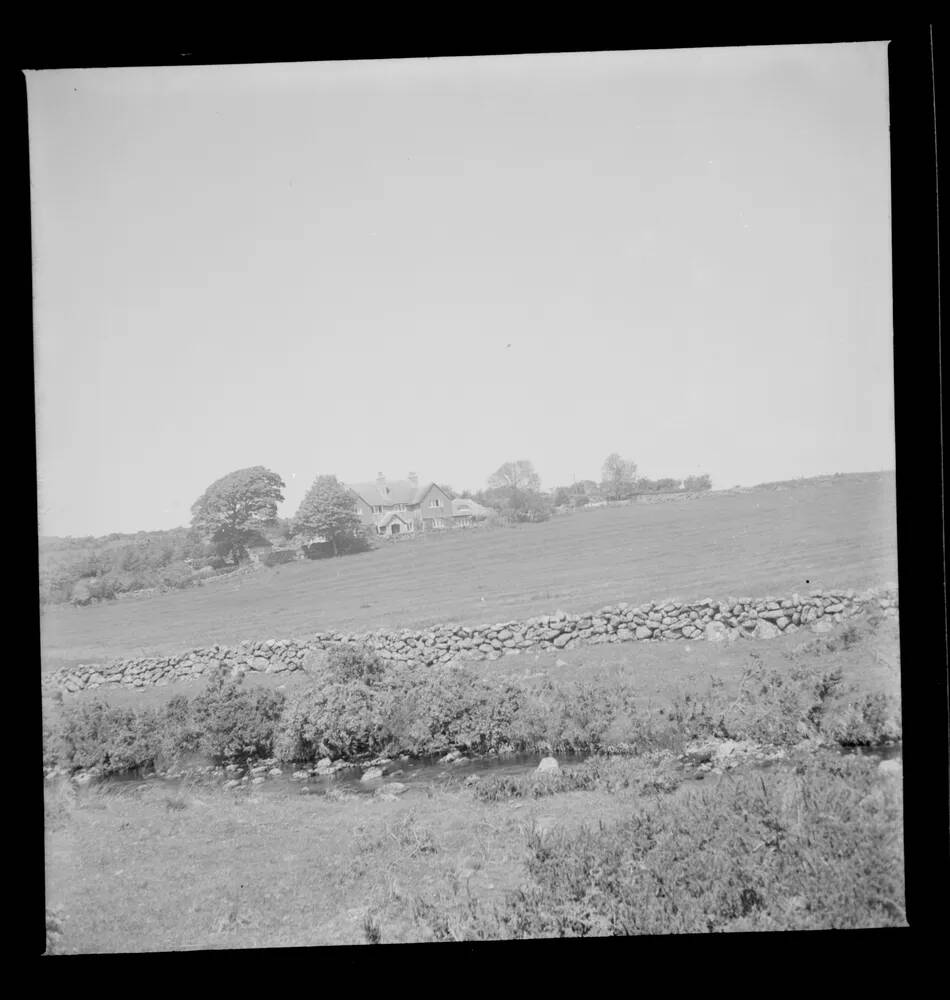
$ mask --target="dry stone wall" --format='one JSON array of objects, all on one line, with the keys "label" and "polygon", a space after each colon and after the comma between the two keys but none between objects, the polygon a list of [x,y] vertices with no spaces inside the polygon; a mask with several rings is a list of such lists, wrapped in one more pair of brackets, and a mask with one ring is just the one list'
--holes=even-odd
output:
[{"label": "dry stone wall", "polygon": [[653,641],[766,639],[806,628],[816,632],[829,631],[839,622],[867,610],[896,616],[898,607],[897,587],[884,587],[857,593],[853,590],[813,590],[806,596],[710,599],[687,603],[671,601],[633,605],[621,603],[583,614],[556,614],[475,627],[447,624],[423,630],[381,631],[357,634],[334,631],[320,632],[305,639],[245,641],[235,648],[218,645],[169,656],[119,660],[107,665],[78,665],[46,676],[45,683],[69,693],[106,686],[142,686],[173,683],[198,677],[223,665],[235,675],[247,672],[279,673],[302,670],[308,653],[341,645],[369,645],[384,659],[429,665],[457,660],[483,660],[530,651],[570,649],[582,644]]}]

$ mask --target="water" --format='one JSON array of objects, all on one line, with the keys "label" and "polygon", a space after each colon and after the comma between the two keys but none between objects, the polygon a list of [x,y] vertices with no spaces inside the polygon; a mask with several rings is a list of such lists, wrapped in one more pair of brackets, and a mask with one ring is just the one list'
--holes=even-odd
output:
[{"label": "water", "polygon": [[[264,794],[311,794],[324,795],[331,791],[370,796],[389,785],[397,782],[406,786],[406,790],[425,790],[437,787],[451,788],[461,786],[468,777],[478,775],[520,776],[536,769],[543,756],[536,753],[516,753],[464,759],[455,763],[442,763],[438,757],[403,760],[397,758],[384,765],[384,777],[362,782],[363,767],[349,767],[328,775],[308,774],[308,778],[293,778],[294,771],[310,771],[314,764],[280,764],[281,775],[262,774],[264,781],[255,784],[248,770],[215,775],[209,772],[207,762],[194,759],[186,764],[186,772],[172,775],[146,774],[135,772],[98,779],[97,784],[114,784],[136,788],[159,784],[164,788],[195,782],[221,786],[226,780],[250,778],[240,786]],[[587,753],[556,754],[559,765],[569,767],[579,764],[591,755]]]}]

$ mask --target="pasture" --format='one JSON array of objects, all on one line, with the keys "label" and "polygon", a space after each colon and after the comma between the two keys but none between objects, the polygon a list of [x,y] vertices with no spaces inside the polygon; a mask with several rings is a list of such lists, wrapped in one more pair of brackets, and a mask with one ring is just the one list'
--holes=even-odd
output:
[{"label": "pasture", "polygon": [[897,580],[895,483],[893,473],[853,475],[792,483],[783,488],[713,495],[689,502],[602,508],[560,516],[544,523],[433,534],[353,556],[290,564],[206,587],[86,608],[50,607],[41,617],[43,670],[52,670],[78,662],[105,662],[121,656],[149,656],[219,643],[234,645],[242,640],[304,636],[322,630],[362,631],[422,627],[443,622],[474,624],[523,618],[560,609],[577,613],[614,602],[792,593],[818,587],[863,587]]}]

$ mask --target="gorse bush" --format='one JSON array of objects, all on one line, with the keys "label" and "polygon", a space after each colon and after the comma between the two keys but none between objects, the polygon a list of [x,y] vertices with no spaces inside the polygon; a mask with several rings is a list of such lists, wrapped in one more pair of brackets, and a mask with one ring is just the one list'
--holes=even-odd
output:
[{"label": "gorse bush", "polygon": [[207,689],[192,701],[187,732],[198,733],[198,749],[218,761],[248,758],[254,756],[268,756],[271,752],[278,734],[285,698],[282,692],[265,689],[250,690],[243,686],[243,678],[230,678],[227,669],[222,667],[211,676]]},{"label": "gorse bush", "polygon": [[327,656],[328,673],[335,682],[344,684],[353,681],[371,685],[381,680],[385,669],[385,661],[373,650],[367,646],[342,646],[332,647]]},{"label": "gorse bush", "polygon": [[560,684],[547,680],[536,687],[482,676],[466,664],[452,663],[427,667],[383,660],[370,648],[340,646],[327,653],[311,654],[304,663],[312,683],[287,698],[281,692],[247,687],[223,668],[210,677],[206,689],[191,700],[179,695],[157,712],[112,708],[103,702],[86,702],[59,709],[57,720],[45,722],[44,763],[73,768],[98,767],[110,773],[199,752],[219,761],[275,756],[288,761],[386,754],[432,755],[456,748],[476,752],[519,750],[554,752],[618,750],[639,753],[658,749],[677,750],[690,740],[720,737],[789,747],[806,738],[849,746],[870,746],[901,738],[900,708],[895,700],[880,694],[857,695],[837,670],[809,654],[790,656],[779,666],[766,668],[753,653],[735,696],[728,696],[722,683],[713,679],[705,687],[677,694],[667,714],[643,712],[631,684],[616,678]]},{"label": "gorse bush", "polygon": [[57,724],[47,730],[46,741],[47,760],[72,769],[97,768],[102,774],[113,774],[152,764],[160,750],[159,721],[156,713],[149,710],[138,711],[111,706],[99,699],[63,707]]},{"label": "gorse bush", "polygon": [[524,705],[524,692],[510,683],[486,681],[468,667],[458,664],[449,664],[426,668],[397,667],[390,672],[380,693],[383,711],[388,726],[390,750],[418,754],[431,754],[454,748],[484,751],[512,743],[517,726],[516,720]]},{"label": "gorse bush", "polygon": [[492,909],[470,902],[460,913],[422,903],[416,914],[437,940],[457,940],[894,926],[905,924],[900,782],[878,778],[874,761],[813,759],[780,773],[744,775],[712,792],[699,792],[644,808],[619,825],[546,836],[531,832],[528,838],[530,884]]},{"label": "gorse bush", "polygon": [[331,683],[325,686],[308,688],[290,698],[282,715],[279,733],[274,746],[275,756],[286,761],[307,761],[326,757],[345,758],[382,752],[388,741],[388,735],[383,725],[374,691],[363,682]]},{"label": "gorse bush", "polygon": [[780,745],[793,745],[804,737],[825,739],[843,745],[877,745],[901,738],[900,710],[894,699],[878,693],[857,697],[855,685],[845,685],[840,669],[827,666],[817,659],[788,654],[783,664],[765,668],[758,654],[752,653],[735,699],[727,697],[721,682],[713,679],[699,692],[681,692],[674,697],[673,706],[667,717],[687,738],[708,737],[728,738]]}]

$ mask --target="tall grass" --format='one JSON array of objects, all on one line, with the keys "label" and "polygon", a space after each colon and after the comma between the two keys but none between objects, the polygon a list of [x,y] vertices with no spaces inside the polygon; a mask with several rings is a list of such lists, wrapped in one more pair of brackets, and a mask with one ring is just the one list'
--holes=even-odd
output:
[{"label": "tall grass", "polygon": [[619,824],[551,834],[532,832],[527,837],[529,885],[490,908],[470,899],[461,907],[427,901],[417,903],[415,917],[436,940],[464,940],[898,926],[905,922],[900,781],[879,778],[873,761],[834,758],[801,758],[795,767],[770,775],[746,774],[724,783],[713,793],[697,793],[643,808]]}]

